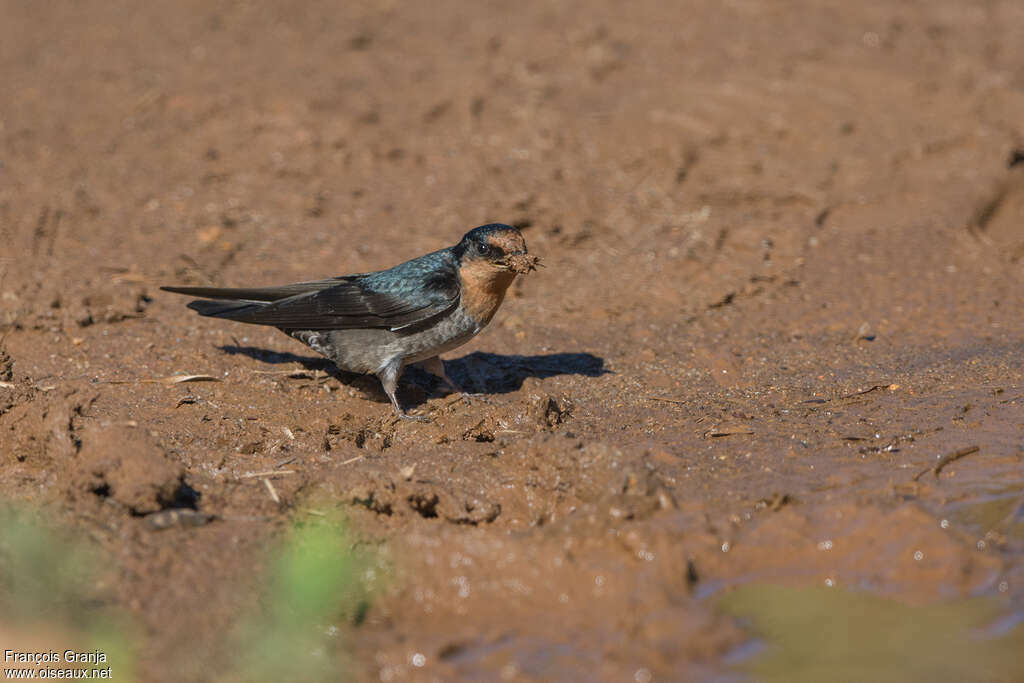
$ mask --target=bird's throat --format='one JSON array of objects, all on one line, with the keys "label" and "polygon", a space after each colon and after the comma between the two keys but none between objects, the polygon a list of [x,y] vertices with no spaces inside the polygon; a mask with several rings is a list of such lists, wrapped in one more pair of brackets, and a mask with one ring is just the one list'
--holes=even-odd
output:
[{"label": "bird's throat", "polygon": [[481,327],[488,324],[500,306],[510,285],[516,276],[514,272],[499,269],[486,262],[477,261],[463,264],[460,268],[462,307]]}]

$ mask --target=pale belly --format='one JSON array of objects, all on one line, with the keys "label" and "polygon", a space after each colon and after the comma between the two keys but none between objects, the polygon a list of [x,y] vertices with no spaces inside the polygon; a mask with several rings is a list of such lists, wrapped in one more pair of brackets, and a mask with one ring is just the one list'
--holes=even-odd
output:
[{"label": "pale belly", "polygon": [[292,331],[288,333],[331,360],[342,370],[358,373],[374,373],[395,358],[401,358],[404,365],[412,364],[451,350],[467,342],[483,328],[458,307],[446,317],[436,322],[431,328],[410,333],[396,332],[384,329],[364,329],[320,331],[306,330]]}]

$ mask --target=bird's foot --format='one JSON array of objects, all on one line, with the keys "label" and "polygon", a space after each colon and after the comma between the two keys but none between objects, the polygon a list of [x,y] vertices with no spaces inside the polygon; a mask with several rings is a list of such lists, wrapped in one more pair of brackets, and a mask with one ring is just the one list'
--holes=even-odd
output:
[{"label": "bird's foot", "polygon": [[396,396],[394,386],[384,382],[384,387],[393,407],[393,413],[395,420],[401,419],[405,420],[423,422],[429,422],[430,418],[423,415],[412,415],[404,411]]}]

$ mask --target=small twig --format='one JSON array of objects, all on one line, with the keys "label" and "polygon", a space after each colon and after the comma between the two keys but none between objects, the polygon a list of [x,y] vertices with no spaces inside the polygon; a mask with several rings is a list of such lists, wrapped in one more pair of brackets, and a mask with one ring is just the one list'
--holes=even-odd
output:
[{"label": "small twig", "polygon": [[736,435],[751,435],[755,433],[747,428],[740,427],[738,428],[722,428],[724,429],[714,428],[703,433],[703,438],[718,438]]},{"label": "small twig", "polygon": [[658,397],[654,396],[645,396],[644,398],[648,400],[657,401],[675,404],[685,405],[689,402],[682,400],[674,399]]},{"label": "small twig", "polygon": [[176,384],[192,382],[221,382],[220,378],[209,375],[196,374],[198,375],[174,375],[162,378],[151,378],[124,380],[100,380],[96,383],[109,384],[155,383],[164,384]]},{"label": "small twig", "polygon": [[938,476],[942,469],[947,465],[961,458],[979,451],[980,450],[980,446],[975,445],[958,450],[942,457],[933,469],[935,475]]},{"label": "small twig", "polygon": [[286,475],[295,474],[296,470],[271,470],[273,471],[253,472],[245,473],[236,477],[236,479],[244,479],[262,477],[267,477],[281,475]]},{"label": "small twig", "polygon": [[854,397],[866,394],[881,389],[887,389],[894,385],[891,384],[878,384],[870,387],[864,390],[859,391],[855,392],[839,397],[840,400]]},{"label": "small twig", "polygon": [[275,376],[284,375],[289,378],[300,379],[315,379],[318,377],[314,372],[298,369],[291,369],[289,370],[276,370],[272,371],[262,370],[251,370],[255,374],[270,376]]},{"label": "small twig", "polygon": [[195,374],[193,375],[173,375],[168,377],[156,379],[145,379],[139,381],[146,382],[150,382],[170,384],[176,384],[192,382],[221,382],[220,378],[211,375],[201,374]]},{"label": "small twig", "polygon": [[277,493],[275,488],[269,479],[265,478],[262,480],[266,487],[271,497],[276,504],[280,504],[280,499]]},{"label": "small twig", "polygon": [[913,477],[913,481],[918,481],[920,477],[930,471],[937,477],[944,468],[951,463],[968,455],[974,454],[980,450],[980,446],[975,445],[963,448],[952,452],[942,456],[934,467],[925,469],[918,473]]},{"label": "small twig", "polygon": [[297,460],[297,456],[292,456],[275,463],[274,467],[276,468],[281,467],[287,464],[289,464]]},{"label": "small twig", "polygon": [[363,459],[364,457],[365,456],[361,455],[349,459],[339,464],[344,465],[346,465]]}]

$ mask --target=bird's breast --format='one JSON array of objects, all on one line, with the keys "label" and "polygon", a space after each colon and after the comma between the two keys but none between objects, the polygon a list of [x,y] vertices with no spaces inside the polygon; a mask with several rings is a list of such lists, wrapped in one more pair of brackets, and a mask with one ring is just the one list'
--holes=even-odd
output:
[{"label": "bird's breast", "polygon": [[515,273],[498,269],[485,262],[472,262],[461,265],[459,272],[461,283],[461,308],[482,327],[488,324],[500,306],[510,285],[515,277]]}]

